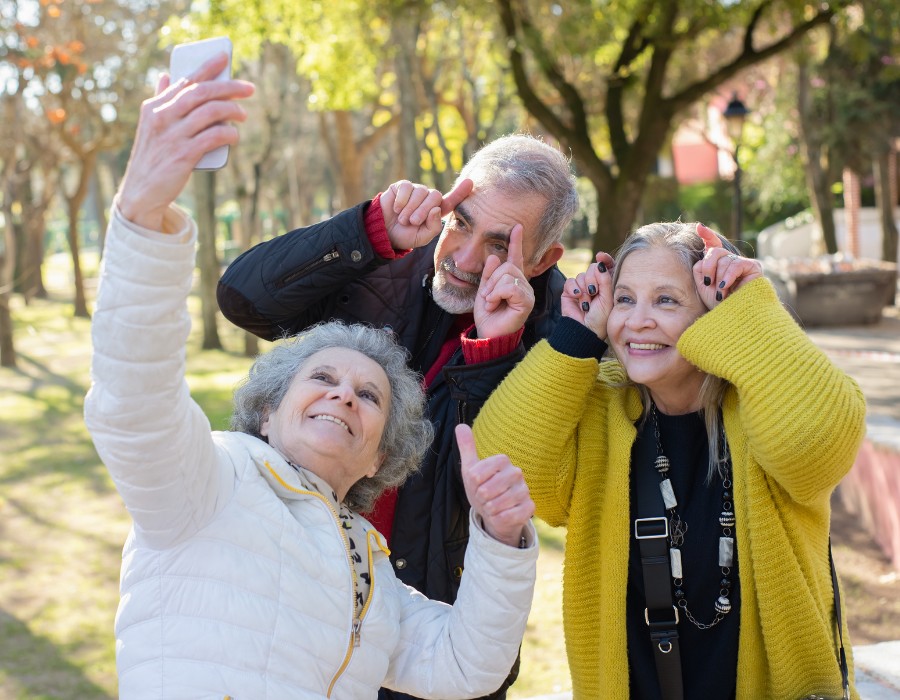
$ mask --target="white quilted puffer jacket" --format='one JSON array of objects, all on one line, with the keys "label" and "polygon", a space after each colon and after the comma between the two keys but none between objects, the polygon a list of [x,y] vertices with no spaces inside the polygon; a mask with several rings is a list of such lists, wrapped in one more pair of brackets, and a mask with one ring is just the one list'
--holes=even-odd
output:
[{"label": "white quilted puffer jacket", "polygon": [[185,346],[190,324],[186,303],[194,267],[195,224],[173,206],[165,222],[169,235],[143,230],[125,221],[114,207],[107,239],[93,327],[92,387],[85,402],[85,418],[97,449],[135,522],[122,554],[121,599],[116,622],[120,698],[270,700],[316,698],[374,698],[382,685],[420,697],[461,698],[485,695],[501,685],[513,663],[524,632],[534,586],[537,546],[531,531],[526,549],[510,548],[490,538],[474,521],[462,587],[454,607],[429,600],[396,580],[382,537],[372,528],[366,538],[372,587],[359,624],[354,624],[354,592],[346,541],[332,507],[318,494],[304,487],[298,474],[265,442],[244,434],[211,431],[209,422],[191,396],[184,378]]}]

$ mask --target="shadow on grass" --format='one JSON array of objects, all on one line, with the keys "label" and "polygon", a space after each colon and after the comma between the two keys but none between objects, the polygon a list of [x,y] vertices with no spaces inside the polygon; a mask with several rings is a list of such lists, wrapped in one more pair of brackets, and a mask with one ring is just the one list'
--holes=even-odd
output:
[{"label": "shadow on grass", "polygon": [[86,390],[87,376],[84,384],[77,382],[66,376],[53,371],[48,365],[20,351],[17,355],[20,364],[30,365],[37,372],[27,372],[20,367],[16,372],[21,375],[32,379],[31,389],[25,393],[32,395],[36,394],[39,389],[47,385],[54,385],[66,389],[70,398],[68,405],[62,405],[53,408],[62,411],[80,410]]},{"label": "shadow on grass", "polygon": [[[80,542],[92,542],[107,555],[114,559],[120,556],[124,542],[122,538],[118,533],[111,540],[104,537],[106,530],[102,534],[85,527],[80,528],[72,526],[70,522],[78,524],[82,521],[76,519],[69,521],[48,517],[27,503],[16,498],[9,497],[5,498],[5,506],[17,513],[29,523],[29,527],[38,526],[58,536],[69,536],[75,538]],[[46,509],[46,504],[42,504],[42,509]],[[5,561],[1,556],[0,561]]]},{"label": "shadow on grass", "polygon": [[45,638],[33,634],[25,624],[5,610],[0,609],[0,677],[6,678],[6,684],[18,688],[17,698],[33,700],[58,700],[76,698],[80,700],[111,700],[113,696],[86,677],[83,670],[69,661],[65,656],[72,651],[61,649]]}]

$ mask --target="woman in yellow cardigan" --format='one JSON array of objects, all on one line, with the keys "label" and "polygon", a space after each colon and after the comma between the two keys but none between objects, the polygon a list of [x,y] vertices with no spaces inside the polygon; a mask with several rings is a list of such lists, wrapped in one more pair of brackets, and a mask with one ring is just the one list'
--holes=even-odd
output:
[{"label": "woman in yellow cardigan", "polygon": [[[550,338],[535,347],[493,394],[476,419],[475,434],[480,455],[504,453],[523,470],[540,518],[555,526],[567,526],[563,603],[566,642],[575,700],[602,698],[838,698],[842,696],[829,551],[830,494],[852,465],[865,429],[865,400],[857,385],[819,351],[782,307],[757,261],[739,256],[730,244],[702,225],[671,223],[647,225],[629,236],[615,259],[603,252],[586,272],[567,282],[562,300],[563,318]],[[599,362],[609,347],[615,360]]]}]

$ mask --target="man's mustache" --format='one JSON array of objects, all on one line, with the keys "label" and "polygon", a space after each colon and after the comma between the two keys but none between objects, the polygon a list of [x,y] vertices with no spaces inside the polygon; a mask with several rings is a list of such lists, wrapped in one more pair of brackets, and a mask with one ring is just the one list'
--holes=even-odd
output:
[{"label": "man's mustache", "polygon": [[447,272],[451,273],[455,277],[461,280],[474,285],[480,285],[481,279],[481,275],[477,273],[470,273],[460,270],[456,265],[452,257],[453,256],[448,256],[441,261],[440,267]]}]

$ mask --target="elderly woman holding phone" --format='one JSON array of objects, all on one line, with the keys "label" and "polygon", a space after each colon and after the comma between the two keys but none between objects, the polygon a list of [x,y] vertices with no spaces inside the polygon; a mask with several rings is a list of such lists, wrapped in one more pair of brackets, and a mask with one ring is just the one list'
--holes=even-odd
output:
[{"label": "elderly woman holding phone", "polygon": [[[535,346],[490,398],[473,425],[480,455],[504,453],[523,469],[540,517],[553,525],[567,525],[563,604],[567,649],[575,699],[607,698],[740,700],[858,697],[838,659],[840,621],[829,558],[830,495],[852,465],[865,429],[865,400],[858,386],[822,354],[780,304],[758,261],[745,257],[706,226],[676,222],[644,225],[627,238],[614,258],[601,252],[586,272],[567,281],[562,300],[563,318],[549,339]],[[615,358],[600,361],[609,349]]]},{"label": "elderly woman holding phone", "polygon": [[120,698],[374,698],[381,685],[426,698],[466,698],[487,694],[503,683],[520,645],[533,591],[537,544],[529,521],[534,507],[520,473],[504,457],[478,461],[470,429],[458,429],[464,483],[472,506],[472,537],[460,596],[453,607],[432,601],[396,580],[382,536],[359,514],[385,488],[395,486],[414,472],[431,437],[418,377],[406,368],[404,353],[384,331],[335,323],[320,325],[260,356],[236,395],[232,431],[214,433],[184,381],[185,346],[190,324],[186,303],[194,268],[195,224],[173,204],[203,153],[238,140],[234,123],[246,117],[236,100],[250,96],[253,85],[235,80],[211,81],[225,65],[225,55],[209,60],[190,79],[161,80],[156,96],[144,103],[129,166],[112,209],[93,326],[92,386],[85,403],[85,418],[95,444],[134,520],[123,554],[120,603],[116,624]]}]

